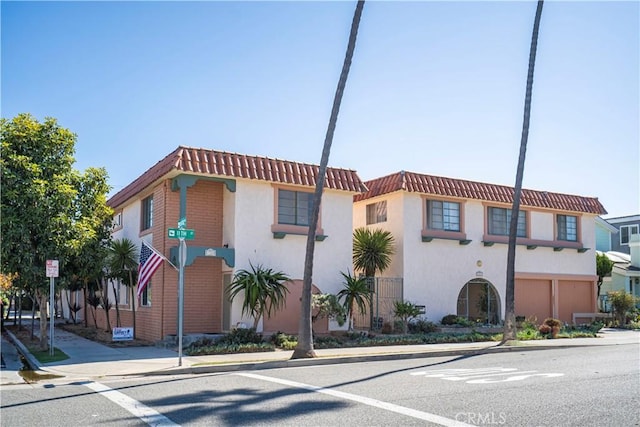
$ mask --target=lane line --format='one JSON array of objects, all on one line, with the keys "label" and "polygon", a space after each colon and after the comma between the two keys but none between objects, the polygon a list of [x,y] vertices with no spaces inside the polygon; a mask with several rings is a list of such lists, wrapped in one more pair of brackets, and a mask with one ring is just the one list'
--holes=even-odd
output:
[{"label": "lane line", "polygon": [[234,375],[271,382],[291,387],[303,389],[352,401],[422,420],[448,427],[471,427],[471,425],[456,420],[425,412],[366,397],[344,392],[287,380],[249,373],[235,373]]},{"label": "lane line", "polygon": [[155,410],[128,396],[120,392],[110,388],[103,384],[95,382],[89,382],[82,384],[107,398],[151,426],[171,426],[173,427],[180,426]]}]

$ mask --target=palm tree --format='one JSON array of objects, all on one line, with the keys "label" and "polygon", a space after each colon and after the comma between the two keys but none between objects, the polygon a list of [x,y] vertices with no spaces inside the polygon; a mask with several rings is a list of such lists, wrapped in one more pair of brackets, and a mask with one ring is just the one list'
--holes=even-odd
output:
[{"label": "palm tree", "polygon": [[316,229],[318,221],[319,209],[323,191],[328,161],[339,110],[354,52],[358,29],[365,0],[358,0],[352,22],[347,50],[335,95],[331,114],[325,138],[313,199],[313,206],[311,211],[307,239],[302,291],[301,300],[301,313],[299,325],[298,343],[292,355],[292,359],[317,357],[313,348],[312,315],[312,279]]},{"label": "palm tree", "polygon": [[348,273],[341,272],[341,273],[345,280],[343,289],[339,291],[337,295],[340,299],[344,299],[343,304],[349,318],[349,330],[353,330],[355,309],[357,305],[360,314],[364,315],[370,302],[370,298],[372,293],[367,280],[365,277],[357,278]]},{"label": "palm tree", "polygon": [[517,335],[515,315],[515,251],[518,219],[525,159],[527,146],[530,118],[532,88],[538,35],[543,4],[544,0],[539,0],[537,6],[534,23],[530,48],[529,63],[525,99],[523,125],[521,138],[521,142],[516,177],[513,202],[510,225],[507,260],[506,288],[505,297],[505,319],[502,343],[515,340]]},{"label": "palm tree", "polygon": [[381,272],[388,268],[391,262],[391,257],[394,253],[393,246],[395,242],[391,232],[380,229],[371,230],[367,228],[362,227],[355,230],[353,234],[353,260],[354,268],[363,272],[366,277],[374,277],[376,272]]},{"label": "palm tree", "polygon": [[229,299],[232,300],[241,292],[245,293],[242,306],[242,313],[251,315],[254,319],[253,329],[256,329],[260,319],[265,314],[269,317],[276,311],[284,308],[286,301],[286,294],[290,291],[284,283],[290,280],[288,276],[281,272],[275,272],[271,269],[264,268],[260,265],[254,267],[250,262],[251,271],[243,269],[237,272],[229,286]]},{"label": "palm tree", "polygon": [[[134,337],[135,339],[136,329],[135,300],[135,275],[137,274],[138,262],[137,249],[133,242],[127,238],[122,238],[111,243],[109,254],[109,270],[113,278],[117,279],[131,289],[131,299],[133,323]],[[117,308],[117,300],[116,305]]]}]

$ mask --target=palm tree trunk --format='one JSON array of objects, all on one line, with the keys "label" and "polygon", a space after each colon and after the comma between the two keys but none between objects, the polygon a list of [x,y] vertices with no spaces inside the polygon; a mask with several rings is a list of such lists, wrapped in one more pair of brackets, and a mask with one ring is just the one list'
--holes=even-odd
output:
[{"label": "palm tree trunk", "polygon": [[503,338],[502,343],[515,340],[517,335],[515,316],[515,267],[516,239],[522,184],[529,128],[532,90],[535,61],[538,35],[544,0],[539,0],[537,6],[534,22],[530,51],[523,120],[523,124],[519,157],[517,169],[510,224],[507,260],[506,291],[505,296],[505,318]]},{"label": "palm tree trunk", "polygon": [[119,295],[115,285],[115,282],[112,281],[112,288],[114,292],[115,300],[116,320],[116,325],[117,327],[121,327],[120,313],[119,308]]},{"label": "palm tree trunk", "polygon": [[301,313],[299,325],[298,343],[292,355],[292,359],[317,357],[313,347],[312,314],[312,278],[316,231],[320,206],[330,151],[340,106],[353,56],[358,29],[365,0],[358,0],[352,22],[349,40],[346,54],[334,99],[332,110],[325,138],[315,189],[307,239],[306,251],[301,302]]}]

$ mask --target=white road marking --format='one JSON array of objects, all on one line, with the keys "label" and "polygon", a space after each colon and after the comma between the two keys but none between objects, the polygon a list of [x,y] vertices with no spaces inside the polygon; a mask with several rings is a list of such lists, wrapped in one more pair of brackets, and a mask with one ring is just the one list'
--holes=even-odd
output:
[{"label": "white road marking", "polygon": [[[489,368],[467,369],[447,369],[427,371],[421,371],[410,373],[410,375],[417,376],[424,376],[428,378],[437,378],[452,381],[465,381],[469,384],[484,384],[517,381],[533,377],[551,378],[565,375],[561,373],[537,373],[537,370],[527,371],[520,371],[516,368],[511,368],[491,367]],[[512,375],[503,379],[489,379],[489,377],[503,376]]]},{"label": "white road marking", "polygon": [[100,383],[94,382],[88,382],[83,385],[102,395],[123,408],[146,423],[151,426],[180,426],[168,418],[151,408],[120,392],[112,389]]},{"label": "white road marking", "polygon": [[448,427],[471,427],[471,425],[456,420],[425,412],[374,399],[339,391],[297,382],[260,375],[249,373],[236,373],[235,375],[271,382],[284,385],[291,387],[299,388],[356,402],[396,413]]}]

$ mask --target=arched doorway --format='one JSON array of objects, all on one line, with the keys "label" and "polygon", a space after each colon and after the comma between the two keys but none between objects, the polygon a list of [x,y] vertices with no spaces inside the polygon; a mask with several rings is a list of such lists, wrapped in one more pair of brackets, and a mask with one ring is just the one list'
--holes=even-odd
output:
[{"label": "arched doorway", "polygon": [[497,291],[493,285],[488,281],[484,279],[472,279],[464,285],[458,296],[457,305],[457,315],[472,321],[487,324],[498,324],[501,318],[500,307],[500,302]]},{"label": "arched doorway", "polygon": [[[271,334],[279,331],[287,334],[298,335],[299,321],[301,310],[301,301],[303,282],[302,280],[290,280],[287,284],[289,292],[286,297],[286,305],[284,309],[276,312],[270,317],[265,316],[263,319],[263,333],[267,334]],[[326,334],[328,331],[328,319],[325,318],[313,323],[313,332],[317,334]],[[312,284],[312,294],[321,294],[320,288]]]}]

